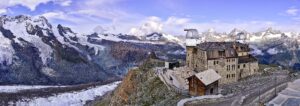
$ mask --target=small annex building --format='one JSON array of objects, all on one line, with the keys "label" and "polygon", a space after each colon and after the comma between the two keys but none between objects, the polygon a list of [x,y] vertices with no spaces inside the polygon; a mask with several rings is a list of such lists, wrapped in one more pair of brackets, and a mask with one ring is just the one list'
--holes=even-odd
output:
[{"label": "small annex building", "polygon": [[193,75],[193,76],[188,77],[187,79],[189,83],[189,94],[192,96],[211,95],[219,93],[218,92],[218,80],[222,78],[221,77],[216,71],[212,69],[209,69],[204,71]]}]

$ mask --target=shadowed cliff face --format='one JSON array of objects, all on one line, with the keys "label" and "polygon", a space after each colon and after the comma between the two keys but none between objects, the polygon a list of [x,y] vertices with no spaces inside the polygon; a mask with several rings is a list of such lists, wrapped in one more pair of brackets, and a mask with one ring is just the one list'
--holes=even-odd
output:
[{"label": "shadowed cliff face", "polygon": [[[165,51],[185,50],[181,46],[175,43],[169,44],[143,43],[143,41],[139,41],[136,37],[129,35],[101,35],[97,34],[85,35],[81,35],[76,33],[69,28],[61,25],[53,26],[43,17],[36,18],[25,16],[18,16],[14,17],[4,16],[0,16],[0,37],[2,41],[0,43],[0,84],[38,84],[65,85],[86,83],[93,82],[100,82],[105,81],[108,79],[118,79],[122,77],[126,74],[129,68],[139,65],[147,56],[149,52],[160,52],[166,55],[170,55]],[[109,38],[114,38],[118,39],[117,41],[113,39],[107,39]],[[129,42],[133,40],[135,42]]]}]

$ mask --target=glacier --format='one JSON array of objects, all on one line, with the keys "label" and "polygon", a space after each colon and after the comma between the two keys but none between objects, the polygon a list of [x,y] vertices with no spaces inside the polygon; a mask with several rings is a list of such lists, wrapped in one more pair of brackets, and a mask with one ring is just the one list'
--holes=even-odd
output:
[{"label": "glacier", "polygon": [[114,90],[121,82],[122,81],[117,81],[106,85],[102,85],[94,87],[91,87],[85,90],[70,92],[63,93],[52,96],[46,97],[39,97],[31,99],[27,99],[25,98],[16,102],[12,102],[8,103],[11,105],[22,106],[82,106],[87,103],[86,102],[90,100],[94,100],[97,97],[102,96],[108,92]]}]

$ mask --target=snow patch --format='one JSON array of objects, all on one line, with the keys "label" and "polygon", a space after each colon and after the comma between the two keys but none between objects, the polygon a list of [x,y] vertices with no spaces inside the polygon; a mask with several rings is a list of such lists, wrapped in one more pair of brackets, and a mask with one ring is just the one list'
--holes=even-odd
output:
[{"label": "snow patch", "polygon": [[3,36],[1,32],[0,33],[0,40],[1,38],[0,45],[0,52],[1,50],[0,55],[0,62],[3,63],[1,62],[6,62],[7,64],[11,64],[12,62],[13,55],[15,51],[14,50],[11,44],[11,40]]},{"label": "snow patch", "polygon": [[267,52],[268,53],[272,55],[279,53],[275,48],[270,48],[272,49],[268,49]]}]

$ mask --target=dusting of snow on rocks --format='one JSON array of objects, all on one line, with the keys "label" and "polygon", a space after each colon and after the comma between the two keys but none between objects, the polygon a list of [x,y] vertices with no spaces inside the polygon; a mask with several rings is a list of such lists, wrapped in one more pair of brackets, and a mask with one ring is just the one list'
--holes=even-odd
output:
[{"label": "dusting of snow on rocks", "polygon": [[108,92],[113,90],[122,82],[118,81],[105,85],[103,85],[92,88],[90,88],[86,90],[82,90],[80,91],[63,93],[52,96],[47,97],[43,98],[44,97],[35,98],[30,100],[28,99],[24,99],[15,103],[10,103],[13,104],[14,104],[18,106],[83,106],[87,101],[92,100],[99,96],[102,96]]}]

